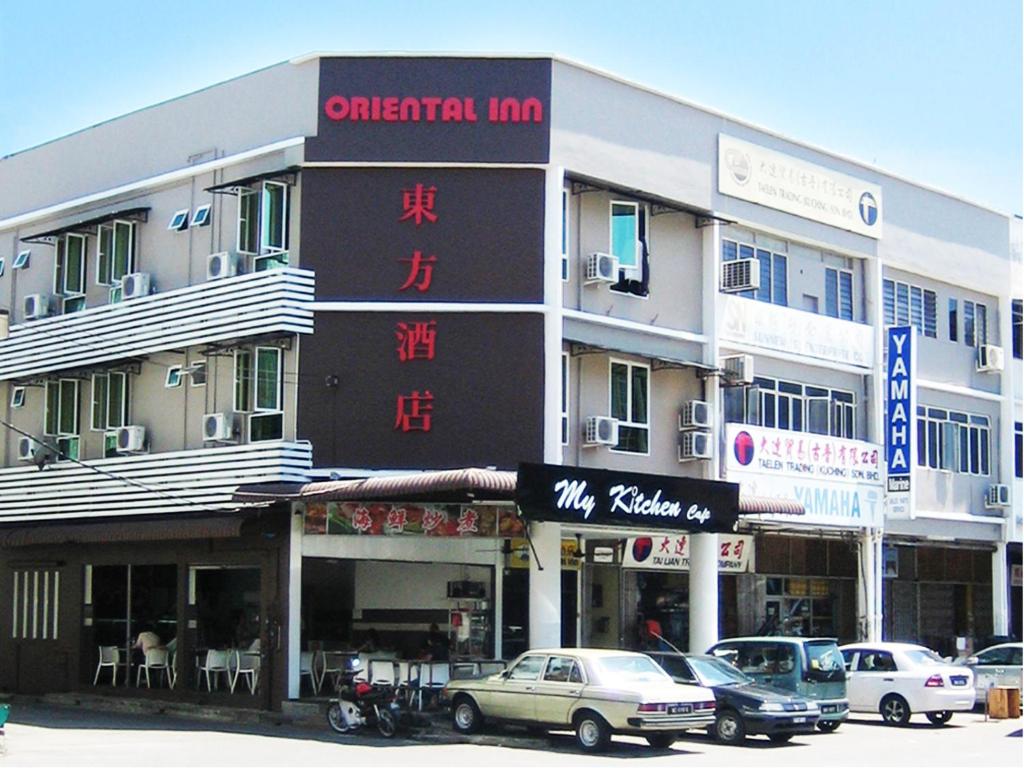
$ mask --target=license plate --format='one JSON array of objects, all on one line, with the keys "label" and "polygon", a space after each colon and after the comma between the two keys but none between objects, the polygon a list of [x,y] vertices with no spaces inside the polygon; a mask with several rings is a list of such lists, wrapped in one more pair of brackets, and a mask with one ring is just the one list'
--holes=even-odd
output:
[{"label": "license plate", "polygon": [[692,706],[688,704],[677,704],[673,705],[669,705],[666,712],[671,715],[674,714],[689,714],[692,710]]},{"label": "license plate", "polygon": [[950,680],[953,686],[965,686],[967,683],[967,676],[951,676]]},{"label": "license plate", "polygon": [[795,724],[799,724],[806,723],[807,719],[806,717],[794,717],[792,721]]},{"label": "license plate", "polygon": [[836,705],[833,704],[821,705],[821,712],[826,713],[834,713],[836,710]]}]

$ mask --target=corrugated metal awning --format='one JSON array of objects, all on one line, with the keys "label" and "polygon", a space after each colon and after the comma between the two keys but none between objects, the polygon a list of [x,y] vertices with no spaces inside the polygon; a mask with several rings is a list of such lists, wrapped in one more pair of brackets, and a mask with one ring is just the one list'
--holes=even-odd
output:
[{"label": "corrugated metal awning", "polygon": [[798,515],[805,515],[805,510],[802,504],[796,500],[784,498],[773,498],[760,496],[746,495],[741,492],[739,500],[740,515],[767,514]]},{"label": "corrugated metal awning", "polygon": [[240,535],[241,528],[246,518],[236,512],[220,516],[194,518],[174,516],[159,520],[83,523],[68,524],[64,523],[0,528],[0,547],[12,547],[54,544],[110,543],[222,538],[234,538]]}]

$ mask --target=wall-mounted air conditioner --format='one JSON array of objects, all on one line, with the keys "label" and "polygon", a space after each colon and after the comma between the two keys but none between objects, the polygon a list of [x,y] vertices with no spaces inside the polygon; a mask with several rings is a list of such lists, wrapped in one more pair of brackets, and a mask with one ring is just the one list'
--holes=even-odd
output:
[{"label": "wall-mounted air conditioner", "polygon": [[125,275],[121,280],[122,292],[122,299],[126,300],[138,298],[150,295],[151,285],[150,273],[139,272]]},{"label": "wall-mounted air conditioner", "polygon": [[760,287],[760,265],[757,259],[748,258],[721,262],[721,277],[720,286],[722,291],[728,293],[755,290]]},{"label": "wall-mounted air conditioner", "polygon": [[217,442],[236,443],[241,439],[241,414],[230,412],[206,413],[203,418],[203,440],[209,442]]},{"label": "wall-mounted air conditioner", "polygon": [[619,443],[618,431],[618,419],[602,416],[590,416],[585,420],[583,442],[585,446],[613,446]]},{"label": "wall-mounted air conditioner", "polygon": [[992,373],[1001,372],[1004,368],[1005,361],[1003,348],[995,345],[983,344],[978,348],[977,357],[977,372]]},{"label": "wall-mounted air conditioner", "polygon": [[117,428],[113,433],[115,438],[115,449],[118,453],[125,454],[132,454],[145,452],[146,448],[146,430],[144,426],[134,425],[130,425]]},{"label": "wall-mounted air conditioner", "polygon": [[753,355],[735,355],[721,358],[720,367],[723,371],[724,383],[729,386],[748,385],[753,383],[754,375]]},{"label": "wall-mounted air conditioner", "polygon": [[693,400],[686,403],[679,413],[679,431],[704,428],[709,428],[712,426],[710,409],[707,402],[699,400]]},{"label": "wall-mounted air conditioner", "polygon": [[593,252],[587,258],[584,265],[584,284],[609,283],[618,282],[619,264],[617,256],[605,253]]},{"label": "wall-mounted air conditioner", "polygon": [[18,440],[18,461],[30,462],[35,460],[35,448],[39,445],[32,437],[20,437]]},{"label": "wall-mounted air conditioner", "polygon": [[49,316],[51,303],[51,296],[43,294],[29,294],[24,297],[23,302],[23,313],[25,320],[31,320]]},{"label": "wall-mounted air conditioner", "polygon": [[1010,505],[1010,489],[1008,485],[1002,484],[992,484],[987,488],[985,496],[985,507],[990,509],[1006,507]]},{"label": "wall-mounted air conditioner", "polygon": [[678,458],[680,462],[709,459],[713,457],[713,433],[706,431],[689,431],[681,433],[678,448]]},{"label": "wall-mounted air conditioner", "polygon": [[242,261],[239,255],[228,252],[220,252],[209,255],[207,259],[207,280],[211,280],[234,276],[242,272]]}]

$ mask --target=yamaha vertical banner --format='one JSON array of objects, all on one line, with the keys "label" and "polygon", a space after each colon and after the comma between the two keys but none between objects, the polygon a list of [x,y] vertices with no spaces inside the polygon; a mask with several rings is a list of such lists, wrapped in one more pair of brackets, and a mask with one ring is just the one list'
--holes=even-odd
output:
[{"label": "yamaha vertical banner", "polygon": [[896,326],[887,329],[887,363],[885,439],[886,453],[886,505],[888,517],[910,519],[914,518],[914,492],[912,475],[916,462],[917,441],[916,436],[916,390],[914,379],[916,360],[916,332],[913,326]]}]

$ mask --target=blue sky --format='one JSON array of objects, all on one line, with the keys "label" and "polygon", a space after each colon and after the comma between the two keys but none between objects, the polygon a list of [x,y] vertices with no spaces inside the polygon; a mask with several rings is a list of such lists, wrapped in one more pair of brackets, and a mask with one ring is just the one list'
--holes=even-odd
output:
[{"label": "blue sky", "polygon": [[1022,13],[1020,0],[986,0],[973,4],[947,0],[646,0],[639,4],[599,0],[520,0],[500,3],[459,0],[360,2],[179,0],[175,3],[102,0],[0,2],[0,157],[124,113],[311,51],[479,51],[556,53],[840,153],[1009,213],[1022,213]]}]

